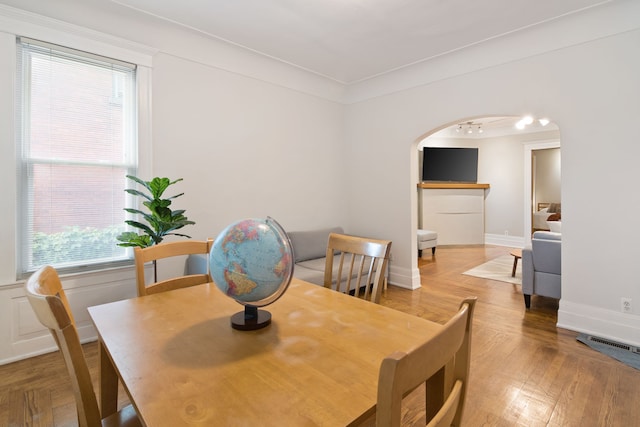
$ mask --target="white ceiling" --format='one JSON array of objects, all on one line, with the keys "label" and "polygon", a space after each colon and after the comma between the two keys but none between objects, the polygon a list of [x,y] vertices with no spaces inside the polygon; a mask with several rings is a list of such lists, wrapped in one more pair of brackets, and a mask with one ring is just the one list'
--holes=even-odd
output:
[{"label": "white ceiling", "polygon": [[522,29],[613,0],[272,0],[110,0],[115,3],[183,26],[344,83],[353,83]]}]

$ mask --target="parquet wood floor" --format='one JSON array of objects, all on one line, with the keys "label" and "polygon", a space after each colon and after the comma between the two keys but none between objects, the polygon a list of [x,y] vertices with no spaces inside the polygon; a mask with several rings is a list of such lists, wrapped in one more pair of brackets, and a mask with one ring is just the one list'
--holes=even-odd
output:
[{"label": "parquet wood floor", "polygon": [[[525,311],[520,286],[462,275],[462,272],[498,256],[509,253],[510,248],[488,246],[484,247],[439,247],[434,257],[419,261],[422,288],[414,292],[391,286],[383,293],[382,304],[443,324],[456,310],[463,297],[474,295],[479,298],[475,312],[472,348],[471,374],[463,424],[470,427],[481,426],[640,426],[640,372],[594,351],[575,340],[577,333],[556,328],[558,303],[554,299],[533,296],[531,310]],[[62,358],[58,352],[0,366],[0,426],[76,426],[75,405]],[[419,390],[407,397],[404,407],[406,426],[425,426],[422,411],[424,397]],[[96,387],[98,375],[97,343],[89,343],[84,346]],[[127,403],[126,394],[121,389],[121,405]]]}]

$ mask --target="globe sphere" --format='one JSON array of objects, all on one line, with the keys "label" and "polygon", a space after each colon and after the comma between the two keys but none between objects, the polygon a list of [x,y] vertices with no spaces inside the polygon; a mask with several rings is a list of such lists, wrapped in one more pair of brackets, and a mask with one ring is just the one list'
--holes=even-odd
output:
[{"label": "globe sphere", "polygon": [[259,307],[271,304],[284,294],[291,280],[293,273],[293,252],[291,243],[285,231],[273,218],[267,217],[266,219],[254,218],[244,219],[230,224],[218,235],[213,244],[209,255],[211,276],[217,287],[225,294],[241,304]]}]

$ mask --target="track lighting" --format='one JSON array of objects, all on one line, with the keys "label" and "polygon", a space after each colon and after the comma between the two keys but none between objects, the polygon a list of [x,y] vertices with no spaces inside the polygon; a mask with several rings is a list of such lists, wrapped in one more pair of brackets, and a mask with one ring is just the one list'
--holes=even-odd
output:
[{"label": "track lighting", "polygon": [[455,127],[456,133],[460,133],[460,134],[464,133],[469,135],[475,133],[479,133],[477,134],[483,133],[482,124],[483,123],[475,123],[472,121],[468,121],[470,122],[460,123]]}]

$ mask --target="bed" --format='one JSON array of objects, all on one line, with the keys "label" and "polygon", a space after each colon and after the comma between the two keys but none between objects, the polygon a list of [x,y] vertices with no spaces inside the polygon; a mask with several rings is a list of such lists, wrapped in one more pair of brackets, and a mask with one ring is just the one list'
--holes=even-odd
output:
[{"label": "bed", "polygon": [[550,229],[547,223],[548,217],[555,213],[561,213],[561,207],[560,203],[539,202],[541,203],[537,203],[537,210],[533,214],[532,225],[533,231],[537,231],[542,230],[547,231]]}]

